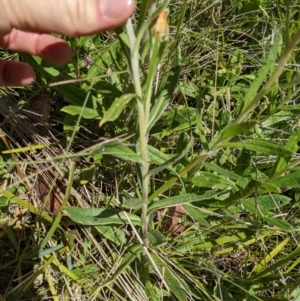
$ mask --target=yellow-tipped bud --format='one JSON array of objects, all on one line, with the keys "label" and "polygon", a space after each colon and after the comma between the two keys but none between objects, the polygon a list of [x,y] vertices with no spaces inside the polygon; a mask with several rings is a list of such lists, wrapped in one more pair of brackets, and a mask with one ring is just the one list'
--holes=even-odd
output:
[{"label": "yellow-tipped bud", "polygon": [[153,23],[153,27],[152,27],[154,34],[159,35],[161,35],[165,33],[167,29],[167,15],[165,11],[163,9],[159,14],[158,16]]}]

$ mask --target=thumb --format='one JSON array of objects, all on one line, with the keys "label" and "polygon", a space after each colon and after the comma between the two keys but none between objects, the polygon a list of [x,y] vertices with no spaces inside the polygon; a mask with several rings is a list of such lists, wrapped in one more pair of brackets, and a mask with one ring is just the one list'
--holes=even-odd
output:
[{"label": "thumb", "polygon": [[123,24],[130,16],[133,12],[135,7],[135,0],[24,0],[20,1],[12,0],[0,0],[0,36],[7,35],[13,28],[28,31],[53,32],[71,36],[77,36],[93,34],[117,27]]}]

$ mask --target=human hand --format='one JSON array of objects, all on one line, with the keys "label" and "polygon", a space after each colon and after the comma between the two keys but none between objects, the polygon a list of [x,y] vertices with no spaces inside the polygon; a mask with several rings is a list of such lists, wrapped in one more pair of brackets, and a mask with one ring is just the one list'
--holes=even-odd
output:
[{"label": "human hand", "polygon": [[[80,36],[93,34],[105,31],[122,25],[133,12],[135,7],[135,0],[23,0],[19,1],[15,0],[0,0],[0,47],[11,50],[37,55],[44,59],[51,61],[59,65],[67,62],[71,57],[71,50],[66,42],[49,34],[52,32],[70,36]],[[12,86],[29,85],[35,78],[35,74],[32,68],[27,64],[19,62],[0,60],[0,86]]]}]

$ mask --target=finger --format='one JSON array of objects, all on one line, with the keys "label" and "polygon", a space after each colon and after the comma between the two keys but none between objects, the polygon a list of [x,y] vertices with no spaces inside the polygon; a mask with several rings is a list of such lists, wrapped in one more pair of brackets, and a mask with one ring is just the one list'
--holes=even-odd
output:
[{"label": "finger", "polygon": [[135,7],[135,0],[24,0],[20,1],[0,0],[0,35],[4,35],[9,33],[14,28],[26,31],[31,30],[50,33],[53,32],[71,36],[88,35],[114,28],[123,24],[133,12]]},{"label": "finger", "polygon": [[9,34],[1,38],[0,39],[0,47],[12,50],[26,53],[39,56],[44,59],[51,61],[59,65],[63,64],[67,62],[71,59],[72,53],[68,43],[58,38],[48,34],[43,34],[32,32],[26,32],[14,29]]},{"label": "finger", "polygon": [[11,61],[0,61],[0,86],[22,86],[27,85],[33,82],[35,78],[35,74],[32,68],[28,65],[24,63]]}]

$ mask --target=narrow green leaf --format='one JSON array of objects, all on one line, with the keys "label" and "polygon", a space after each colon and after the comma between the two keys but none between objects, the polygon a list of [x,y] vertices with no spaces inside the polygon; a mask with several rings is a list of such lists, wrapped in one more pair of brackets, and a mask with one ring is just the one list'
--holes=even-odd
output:
[{"label": "narrow green leaf", "polygon": [[[86,208],[68,207],[62,210],[71,220],[77,223],[88,226],[107,225],[115,224],[121,225],[128,224],[128,221],[124,212],[117,210],[106,209],[96,208]],[[133,214],[127,213],[128,216],[133,225],[141,226],[141,219],[137,216]]]},{"label": "narrow green leaf", "polygon": [[248,122],[243,122],[236,125],[229,125],[229,126],[225,128],[224,132],[222,132],[221,139],[228,139],[241,135],[248,133],[257,123],[257,121],[246,121]]},{"label": "narrow green leaf", "polygon": [[259,273],[250,278],[249,281],[258,280],[258,282],[260,278],[265,276],[273,271],[277,271],[282,268],[288,264],[292,262],[299,257],[300,253],[300,247],[299,247],[294,250],[288,253],[284,258],[277,261],[269,267],[265,269]]},{"label": "narrow green leaf", "polygon": [[147,146],[148,153],[150,160],[159,165],[161,165],[163,164],[172,158],[170,155],[166,154],[161,151],[150,145],[147,145]]},{"label": "narrow green leaf", "polygon": [[267,182],[260,182],[258,185],[258,192],[262,194],[266,193],[266,192],[278,194],[279,193],[281,193],[281,191],[279,187],[271,183]]},{"label": "narrow green leaf", "polygon": [[249,88],[247,93],[244,98],[244,102],[243,109],[245,109],[249,104],[250,103],[265,80],[272,67],[273,67],[275,62],[277,58],[278,53],[280,49],[282,41],[281,37],[277,37],[274,43],[264,64],[260,69],[257,74],[256,77],[251,84]]},{"label": "narrow green leaf", "polygon": [[155,211],[161,209],[171,207],[178,205],[186,204],[194,202],[203,201],[214,198],[218,195],[218,192],[213,190],[209,190],[211,191],[207,191],[201,195],[193,194],[189,194],[176,196],[167,198],[153,203],[149,205],[148,210],[148,215],[149,215]]},{"label": "narrow green leaf", "polygon": [[160,257],[153,253],[152,252],[151,256],[156,264],[161,273],[164,275],[164,279],[169,287],[171,292],[175,295],[176,299],[179,301],[186,301],[187,297],[186,293],[182,287],[181,287],[179,279],[176,277],[176,273],[174,273],[173,269],[171,270],[165,261],[160,258]]},{"label": "narrow green leaf", "polygon": [[82,114],[82,117],[86,119],[97,119],[99,118],[99,114],[97,110],[89,108],[84,108],[84,109],[80,106],[76,106],[70,105],[62,108],[61,111],[71,115],[74,116]]},{"label": "narrow green leaf", "polygon": [[167,78],[162,80],[162,90],[159,94],[156,101],[151,110],[149,118],[149,124],[147,130],[149,134],[151,129],[159,119],[162,115],[167,107],[173,96],[173,94],[177,86],[179,80],[181,65],[181,55],[180,48],[178,48],[175,54],[172,68],[168,73]]},{"label": "narrow green leaf", "polygon": [[[214,292],[216,296],[217,296],[219,300],[226,301],[236,301],[236,299],[232,297],[232,296],[225,286],[221,284],[219,284],[214,288]],[[248,301],[248,299],[246,300]]]},{"label": "narrow green leaf", "polygon": [[183,158],[189,151],[192,147],[194,143],[194,141],[192,138],[184,150],[179,154],[173,157],[169,160],[163,164],[149,171],[147,175],[149,176],[153,174],[157,173],[162,170],[174,164]]},{"label": "narrow green leaf", "polygon": [[129,265],[129,264],[138,258],[139,258],[140,255],[143,249],[143,248],[139,243],[138,245],[134,245],[124,250],[125,255],[121,264],[118,268],[117,271],[114,272],[112,277],[104,283],[99,285],[101,286],[99,287],[104,287],[109,285],[114,282],[116,278],[120,276],[126,269]]},{"label": "narrow green leaf", "polygon": [[230,180],[239,181],[248,181],[243,177],[241,176],[236,173],[229,170],[223,168],[214,163],[210,162],[206,162],[203,164],[206,169],[216,172],[219,174],[224,176],[230,179]]},{"label": "narrow green leaf", "polygon": [[120,115],[131,100],[137,96],[134,94],[125,94],[115,100],[114,101],[107,111],[105,111],[103,117],[100,122],[99,125],[100,127],[107,122],[116,120]]},{"label": "narrow green leaf", "polygon": [[279,229],[287,232],[295,230],[294,229],[294,227],[289,223],[283,220],[277,219],[279,218],[271,217],[264,217],[263,219],[270,225],[274,226]]},{"label": "narrow green leaf", "polygon": [[167,90],[163,90],[158,97],[156,102],[153,106],[150,113],[149,120],[149,124],[147,129],[148,133],[149,133],[151,129],[159,119],[162,115],[167,107],[170,101],[169,95]]},{"label": "narrow green leaf", "polygon": [[168,71],[168,76],[165,83],[163,80],[162,85],[163,83],[164,87],[163,89],[166,89],[168,91],[169,99],[171,100],[173,96],[173,94],[177,86],[179,80],[181,67],[181,61],[182,59],[181,54],[180,47],[177,47],[174,58],[173,63],[173,65],[170,71],[169,73]]},{"label": "narrow green leaf", "polygon": [[140,158],[141,157],[123,143],[118,141],[110,141],[106,143],[102,143],[100,146],[96,147],[90,151],[89,155],[95,157],[95,159],[97,159],[97,155],[108,155],[130,161],[139,163],[141,162]]},{"label": "narrow green leaf", "polygon": [[206,227],[210,227],[210,224],[206,221],[205,216],[200,210],[194,207],[187,205],[185,205],[184,208],[186,212],[194,221],[199,223],[201,225]]},{"label": "narrow green leaf", "polygon": [[237,142],[225,142],[221,143],[220,147],[225,148],[230,148],[241,149],[243,148],[248,150],[257,152],[269,155],[277,156],[288,157],[292,156],[293,154],[290,150],[284,147],[271,142],[259,140],[245,140],[247,141]]}]

